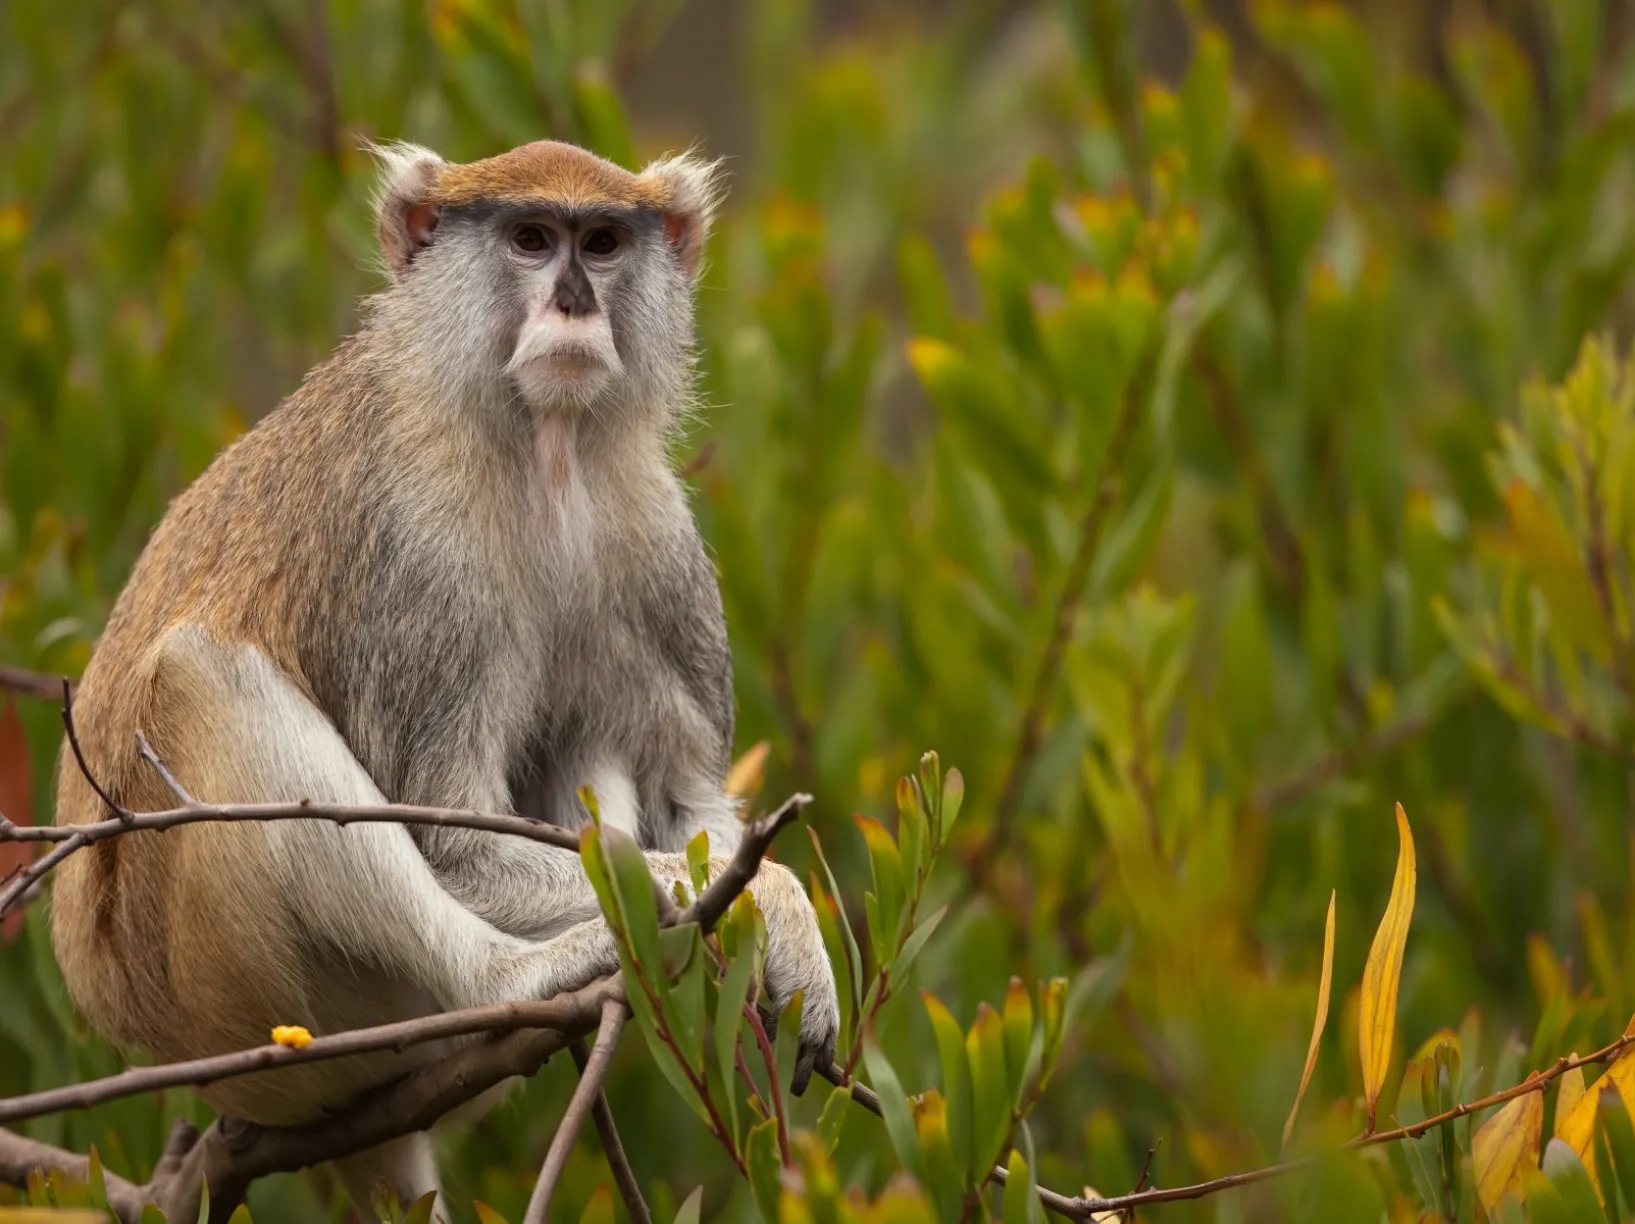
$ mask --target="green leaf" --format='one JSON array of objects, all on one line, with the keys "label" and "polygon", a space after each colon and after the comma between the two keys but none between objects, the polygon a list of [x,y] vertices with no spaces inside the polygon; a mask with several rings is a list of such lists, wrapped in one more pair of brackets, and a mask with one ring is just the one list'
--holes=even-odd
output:
[{"label": "green leaf", "polygon": [[404,1216],[402,1224],[430,1224],[432,1213],[436,1199],[436,1192],[432,1191],[425,1194],[413,1202]]},{"label": "green leaf", "polygon": [[604,1180],[598,1183],[590,1196],[580,1217],[580,1224],[614,1224],[615,1216],[612,1188],[608,1181]]},{"label": "green leaf", "polygon": [[1006,1074],[1009,1087],[1009,1097],[1013,1105],[1019,1105],[1025,1084],[1030,1050],[1034,1035],[1034,1013],[1030,994],[1020,978],[1013,976],[1010,980],[1002,1012]]},{"label": "green leaf", "polygon": [[[742,1012],[756,967],[756,948],[752,941],[742,940],[734,955],[730,954],[726,970],[719,988],[714,1023],[715,1053],[722,1077],[730,1089],[725,1093],[729,1127],[736,1140],[738,1133],[738,1116],[737,1093],[731,1090],[736,1070],[736,1052],[743,1026]],[[740,900],[748,899],[749,893],[741,894]]]},{"label": "green leaf", "polygon": [[977,1017],[965,1040],[966,1054],[971,1074],[974,1160],[977,1169],[988,1170],[997,1162],[1011,1126],[1011,1095],[1008,1090],[1005,1056],[1005,1036],[1003,1020],[986,1002],[978,1003]]},{"label": "green leaf", "polygon": [[247,1204],[240,1204],[229,1218],[228,1224],[254,1224]]},{"label": "green leaf", "polygon": [[836,1089],[830,1092],[820,1113],[817,1125],[817,1132],[826,1153],[832,1156],[840,1141],[846,1121],[855,1108],[850,1099],[850,1092],[845,1089]]},{"label": "green leaf", "polygon": [[[1598,1112],[1597,1124],[1605,1142],[1615,1179],[1621,1190],[1626,1204],[1635,1208],[1635,1130],[1626,1104],[1615,1086],[1603,1091]],[[1598,1172],[1602,1172],[1603,1185],[1609,1185],[1614,1179],[1601,1170],[1598,1160]]]},{"label": "green leaf", "polygon": [[941,1001],[929,992],[922,992],[922,999],[931,1023],[941,1065],[943,1094],[946,1101],[948,1128],[953,1156],[962,1173],[962,1185],[968,1186],[979,1183],[987,1174],[987,1169],[976,1163],[973,1156],[971,1104],[971,1080],[969,1064],[966,1056],[964,1036],[954,1018]]},{"label": "green leaf", "polygon": [[926,813],[920,801],[920,790],[909,777],[898,779],[896,794],[898,814],[898,839],[903,861],[903,887],[910,896],[917,894],[919,880],[928,869],[930,849],[929,827]]},{"label": "green leaf", "polygon": [[91,1144],[88,1153],[88,1181],[90,1200],[89,1205],[96,1208],[105,1209],[109,1207],[104,1169],[96,1144]]},{"label": "green leaf", "polygon": [[1043,1211],[1039,1202],[1036,1183],[1029,1165],[1019,1150],[1012,1150],[1006,1170],[1006,1180],[1003,1196],[1003,1214],[1004,1224],[1043,1224]]},{"label": "green leaf", "polygon": [[[1593,1183],[1578,1156],[1569,1145],[1553,1137],[1546,1145],[1542,1162],[1543,1171],[1560,1195],[1561,1201],[1570,1218],[1579,1221],[1596,1220],[1602,1218],[1602,1208]],[[1532,1207],[1532,1194],[1528,1193],[1528,1205]]]},{"label": "green leaf", "polygon": [[912,1111],[891,1063],[870,1037],[864,1044],[864,1060],[881,1106],[882,1117],[888,1137],[903,1167],[923,1183],[925,1172]]},{"label": "green leaf", "polygon": [[152,1204],[144,1204],[139,1224],[168,1224],[166,1215]]},{"label": "green leaf", "polygon": [[[851,989],[851,996],[854,1006],[854,1015],[863,995],[862,978],[862,957],[850,922],[844,908],[835,878],[824,854],[820,840],[815,830],[808,826],[808,833],[816,856],[824,874],[830,897],[834,899],[838,914],[838,925],[846,950],[846,963]],[[861,1024],[861,1016],[857,1016],[857,1023]]]},{"label": "green leaf", "polygon": [[493,1208],[481,1201],[473,1200],[473,1208],[479,1224],[509,1224],[508,1220]]},{"label": "green leaf", "polygon": [[744,1154],[752,1193],[763,1220],[774,1221],[778,1219],[778,1205],[780,1194],[780,1161],[778,1147],[776,1118],[769,1118],[751,1129],[746,1140]]},{"label": "green leaf", "polygon": [[695,897],[703,892],[707,886],[709,873],[709,836],[707,831],[701,830],[687,843],[686,852],[690,880]]},{"label": "green leaf", "polygon": [[870,914],[870,935],[878,961],[883,964],[890,962],[896,952],[902,922],[906,912],[902,860],[897,846],[886,829],[879,821],[859,815],[853,818],[863,836],[869,852],[877,912]]}]

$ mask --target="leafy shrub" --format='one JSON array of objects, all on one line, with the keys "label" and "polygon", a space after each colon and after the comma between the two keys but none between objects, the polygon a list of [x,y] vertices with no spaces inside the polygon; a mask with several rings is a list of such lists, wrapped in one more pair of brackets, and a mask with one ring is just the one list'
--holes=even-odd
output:
[{"label": "leafy shrub", "polygon": [[[1366,1125],[1410,1125],[1616,1040],[1635,1006],[1635,839],[1631,832],[1635,384],[1617,341],[1628,333],[1635,90],[1611,6],[1592,0],[1457,17],[1414,52],[1389,7],[1255,2],[1233,39],[1188,5],[1184,67],[1163,80],[1142,61],[1144,7],[1124,0],[969,10],[824,43],[805,4],[763,0],[744,15],[756,138],[702,296],[704,422],[679,453],[718,561],[733,635],[743,744],[771,742],[764,793],[809,789],[828,864],[789,837],[778,850],[813,877],[851,993],[845,1060],[881,1093],[882,1124],[818,1086],[769,1124],[721,1064],[701,1016],[734,1017],[733,955],[719,995],[701,955],[666,996],[705,1009],[678,1022],[726,1134],[648,1015],[649,1057],[620,1059],[608,1097],[661,1220],[699,1184],[709,1218],[1038,1218],[1024,1189],[1176,1187],[1280,1160],[1321,979],[1338,986],[1289,1147],[1309,1169],[1145,1212],[1153,1218],[1582,1218],[1600,1193],[1612,1214],[1635,1210],[1626,1113],[1576,1074],[1405,1143],[1340,1151]],[[131,11],[21,1],[0,17],[0,314],[0,657],[73,675],[164,501],[348,328],[371,245],[357,135],[410,136],[462,159],[550,133],[630,163],[692,134],[631,131],[608,74],[671,18],[668,5],[459,0],[230,15],[162,2]],[[22,1092],[119,1068],[68,1011],[39,920],[0,950],[0,1092]],[[449,1148],[450,1191],[518,1219],[568,1083],[551,1071]],[[1392,887],[1395,801],[1411,815],[1418,890],[1385,1047],[1363,1057],[1365,959]],[[143,1177],[187,1096],[167,1093],[38,1122],[31,1132]],[[40,818],[59,727],[50,705],[22,702],[0,733],[7,784],[29,775]],[[965,779],[958,824],[934,824],[935,782],[891,784],[931,744]],[[578,1150],[557,1203],[592,1220],[615,1212],[599,1157]],[[251,1201],[262,1219],[335,1218],[304,1181],[273,1179]],[[968,1192],[993,1156],[1012,1172],[1006,1191]],[[752,958],[753,911],[742,910],[722,940]]]}]

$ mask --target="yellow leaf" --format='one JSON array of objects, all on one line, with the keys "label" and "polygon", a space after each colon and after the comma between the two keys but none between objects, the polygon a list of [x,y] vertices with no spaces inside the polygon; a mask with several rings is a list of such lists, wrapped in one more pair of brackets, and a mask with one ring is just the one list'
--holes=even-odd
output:
[{"label": "yellow leaf", "polygon": [[1611,657],[1612,633],[1598,596],[1569,531],[1553,506],[1522,480],[1512,480],[1501,490],[1508,514],[1512,542],[1562,631],[1577,645],[1589,652],[1598,662],[1606,663]]},{"label": "yellow leaf", "polygon": [[764,781],[766,763],[770,750],[770,741],[762,740],[753,745],[733,764],[725,782],[724,789],[729,796],[740,799],[752,798],[759,791]]},{"label": "yellow leaf", "polygon": [[281,1025],[272,1029],[271,1038],[274,1043],[289,1048],[301,1049],[311,1044],[313,1038],[309,1030],[302,1026]]},{"label": "yellow leaf", "polygon": [[1292,1107],[1283,1129],[1282,1146],[1287,1148],[1303,1097],[1315,1068],[1329,1007],[1335,932],[1335,891],[1331,889],[1331,898],[1327,913],[1321,971],[1315,1019],[1303,1072]]},{"label": "yellow leaf", "polygon": [[1611,1087],[1616,1089],[1626,1102],[1635,1100],[1635,1058],[1627,1056],[1619,1059],[1581,1094],[1563,1118],[1559,1106],[1555,1135],[1575,1151],[1599,1190],[1599,1179],[1593,1154],[1594,1140],[1598,1111],[1603,1090]]},{"label": "yellow leaf", "polygon": [[[1585,1092],[1585,1077],[1582,1067],[1575,1067],[1560,1076],[1554,1131],[1555,1137],[1562,1138],[1563,1124]],[[1577,1059],[1577,1054],[1573,1053],[1567,1057]]]},{"label": "yellow leaf", "polygon": [[1491,1214],[1508,1191],[1521,1192],[1522,1170],[1538,1167],[1543,1118],[1542,1092],[1530,1092],[1506,1103],[1477,1129],[1472,1139],[1472,1155],[1477,1194],[1484,1208]]},{"label": "yellow leaf", "polygon": [[1368,1115],[1368,1132],[1373,1132],[1378,1099],[1386,1079],[1393,1046],[1397,1001],[1406,942],[1415,898],[1416,862],[1411,830],[1400,802],[1396,807],[1399,842],[1399,855],[1390,898],[1368,955],[1362,980],[1359,1014],[1359,1046]]}]

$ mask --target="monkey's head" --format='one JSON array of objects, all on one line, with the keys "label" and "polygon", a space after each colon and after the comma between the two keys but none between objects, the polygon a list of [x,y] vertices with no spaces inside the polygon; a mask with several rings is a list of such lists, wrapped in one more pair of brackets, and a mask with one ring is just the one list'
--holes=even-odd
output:
[{"label": "monkey's head", "polygon": [[508,405],[520,399],[538,412],[635,410],[673,404],[684,396],[692,341],[692,295],[710,222],[719,197],[717,165],[684,155],[659,161],[633,174],[576,146],[543,140],[482,161],[454,165],[422,147],[401,144],[375,150],[384,164],[376,205],[381,246],[392,286],[377,304],[383,322],[394,329],[415,378],[445,394],[482,395]]}]

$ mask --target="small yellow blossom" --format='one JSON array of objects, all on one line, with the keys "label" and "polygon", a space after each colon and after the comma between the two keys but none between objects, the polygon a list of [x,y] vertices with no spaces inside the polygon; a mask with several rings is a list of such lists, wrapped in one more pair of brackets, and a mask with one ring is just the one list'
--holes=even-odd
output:
[{"label": "small yellow blossom", "polygon": [[273,1028],[271,1033],[272,1041],[276,1044],[290,1048],[301,1049],[309,1045],[314,1038],[307,1028],[297,1025],[281,1025]]}]

